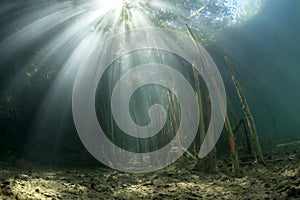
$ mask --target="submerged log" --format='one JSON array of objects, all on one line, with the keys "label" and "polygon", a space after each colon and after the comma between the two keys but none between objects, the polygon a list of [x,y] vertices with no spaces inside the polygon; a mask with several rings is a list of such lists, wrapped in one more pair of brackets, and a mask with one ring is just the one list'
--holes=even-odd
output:
[{"label": "submerged log", "polygon": [[256,127],[253,116],[252,115],[250,109],[239,82],[235,73],[233,70],[231,63],[228,57],[226,55],[225,57],[225,61],[228,68],[231,74],[233,82],[241,102],[243,110],[245,114],[250,131],[253,145],[255,152],[255,156],[258,163],[263,163],[263,159],[262,152],[257,133]]}]

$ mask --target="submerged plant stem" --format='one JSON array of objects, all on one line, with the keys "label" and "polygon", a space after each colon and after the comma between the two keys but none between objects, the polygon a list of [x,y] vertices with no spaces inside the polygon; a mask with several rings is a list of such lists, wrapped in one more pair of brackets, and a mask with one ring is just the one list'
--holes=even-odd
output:
[{"label": "submerged plant stem", "polygon": [[239,83],[237,79],[237,77],[234,71],[233,70],[231,63],[228,57],[226,55],[225,57],[225,61],[228,68],[232,76],[232,79],[237,92],[241,102],[243,110],[245,114],[247,120],[251,135],[256,157],[257,162],[262,163],[263,163],[263,159],[262,152],[258,137],[255,123],[245,96]]},{"label": "submerged plant stem", "polygon": [[239,168],[238,154],[236,150],[235,140],[234,137],[230,121],[228,116],[227,114],[225,121],[225,125],[227,130],[228,136],[230,147],[232,159],[233,169],[233,171],[235,175],[239,175],[240,167]]},{"label": "submerged plant stem", "polygon": [[[185,23],[188,32],[190,37],[194,44],[203,63],[203,66],[205,70],[207,70],[209,76],[213,83],[214,87],[216,90],[218,101],[220,105],[221,108],[224,108],[225,104],[222,100],[219,89],[212,75],[211,76],[210,67],[208,61],[197,41],[190,27]],[[215,146],[209,154],[208,154],[206,158],[202,159],[198,159],[197,164],[196,162],[195,168],[201,169],[200,170],[200,171],[208,173],[215,173],[216,169],[216,150]],[[199,75],[195,76],[195,74],[197,71],[193,65],[193,71],[195,80],[196,88],[198,96],[198,104],[202,104],[201,98],[199,81],[198,76]],[[201,131],[201,128],[206,128],[203,126],[205,125],[203,120],[203,122],[200,121],[199,124],[201,126],[202,123],[203,123],[202,127],[200,127],[200,141],[201,139],[201,132],[203,132],[203,141],[205,137],[205,132]],[[200,113],[200,119],[203,118],[203,113],[202,106],[203,105],[199,105]],[[227,114],[225,113],[221,113],[225,116]],[[197,85],[199,86],[197,89]]]}]

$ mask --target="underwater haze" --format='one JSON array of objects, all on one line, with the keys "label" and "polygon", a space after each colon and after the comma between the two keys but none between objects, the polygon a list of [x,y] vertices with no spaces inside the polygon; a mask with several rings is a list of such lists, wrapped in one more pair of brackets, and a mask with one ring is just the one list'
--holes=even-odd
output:
[{"label": "underwater haze", "polygon": [[261,133],[265,135],[271,132],[279,137],[287,138],[291,138],[299,136],[300,124],[299,113],[300,109],[298,103],[300,99],[299,92],[299,63],[300,53],[298,48],[300,41],[299,36],[300,28],[297,24],[297,20],[300,16],[298,11],[300,3],[296,1],[284,1],[276,0],[274,1],[267,1],[265,6],[261,12],[248,23],[244,26],[237,28],[223,35],[221,41],[217,44],[222,51],[233,56],[236,67],[235,69],[244,88],[254,113],[257,125]]},{"label": "underwater haze", "polygon": [[300,0],[131,0],[2,0],[0,6],[0,198],[15,199],[222,199],[300,199],[300,25]]}]

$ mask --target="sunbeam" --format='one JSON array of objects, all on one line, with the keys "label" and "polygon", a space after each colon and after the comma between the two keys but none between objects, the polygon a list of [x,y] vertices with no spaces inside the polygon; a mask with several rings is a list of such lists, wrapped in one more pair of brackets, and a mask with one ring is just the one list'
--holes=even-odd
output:
[{"label": "sunbeam", "polygon": [[[260,4],[258,0],[251,4],[245,0],[217,1],[164,1],[156,0],[152,1],[140,0],[112,0],[108,2],[104,0],[91,0],[87,1],[79,0],[49,1],[45,0],[37,1],[32,0],[19,2],[4,2],[0,10],[0,23],[2,28],[0,34],[0,53],[1,57],[0,70],[0,87],[3,95],[18,97],[14,101],[24,107],[27,102],[38,102],[28,104],[27,109],[39,113],[32,116],[30,129],[33,133],[31,137],[27,137],[29,148],[33,141],[48,140],[49,136],[55,139],[58,147],[62,137],[61,134],[69,122],[72,91],[74,80],[79,68],[85,64],[95,49],[104,44],[107,39],[117,34],[137,29],[154,27],[174,29],[180,32],[185,32],[185,23],[198,32],[196,36],[198,40],[205,44],[211,41],[214,36],[224,29],[244,20],[246,16],[258,12]],[[133,64],[139,62],[139,58],[134,55],[130,62],[123,59],[119,60],[122,64],[118,69],[111,72],[112,79],[116,78]],[[147,52],[142,57],[152,56],[152,52]],[[156,62],[166,59],[156,57]],[[25,97],[28,93],[32,94],[31,98]],[[141,39],[152,41],[150,37]],[[21,103],[18,99],[28,99]],[[165,43],[169,41],[159,38]]]}]

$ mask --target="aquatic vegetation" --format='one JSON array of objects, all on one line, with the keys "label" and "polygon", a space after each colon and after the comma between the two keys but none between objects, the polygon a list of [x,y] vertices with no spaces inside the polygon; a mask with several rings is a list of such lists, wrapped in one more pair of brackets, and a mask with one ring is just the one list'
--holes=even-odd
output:
[{"label": "aquatic vegetation", "polygon": [[227,66],[231,73],[232,77],[232,79],[236,88],[236,90],[238,94],[246,117],[252,138],[253,145],[255,150],[255,154],[257,162],[262,163],[263,163],[263,157],[261,147],[260,145],[258,136],[255,123],[249,107],[245,96],[244,95],[243,91],[237,79],[237,77],[233,70],[233,69],[228,57],[225,56],[225,61]]},{"label": "aquatic vegetation", "polygon": [[0,98],[0,115],[2,119],[6,119],[4,118],[10,119],[14,119],[18,113],[18,109],[19,110],[14,101],[12,96],[8,94],[3,94]]},{"label": "aquatic vegetation", "polygon": [[230,147],[232,159],[233,172],[236,176],[240,175],[240,169],[239,164],[238,153],[236,149],[236,146],[234,137],[230,121],[228,116],[226,116],[226,118],[225,125],[227,130],[229,142],[230,143]]}]

